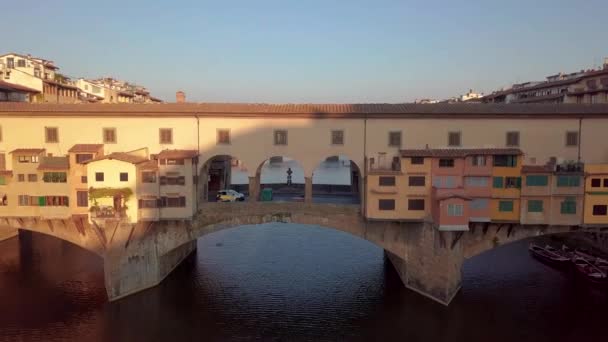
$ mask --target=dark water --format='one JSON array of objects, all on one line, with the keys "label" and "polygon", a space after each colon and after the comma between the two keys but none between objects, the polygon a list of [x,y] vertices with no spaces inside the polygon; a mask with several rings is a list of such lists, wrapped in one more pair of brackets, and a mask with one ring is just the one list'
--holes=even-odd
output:
[{"label": "dark water", "polygon": [[396,274],[384,259],[382,250],[367,242],[336,231],[312,226],[270,224],[237,228],[210,235],[198,241],[198,251],[157,287],[114,303],[107,303],[103,280],[103,266],[100,258],[67,243],[42,235],[0,242],[0,341],[194,341],[217,340],[311,340],[500,341],[608,341],[608,297],[605,292],[591,291],[568,276],[535,261],[528,256],[525,242],[509,245],[481,255],[467,262],[464,271],[464,286],[449,308],[444,307],[405,289]]}]

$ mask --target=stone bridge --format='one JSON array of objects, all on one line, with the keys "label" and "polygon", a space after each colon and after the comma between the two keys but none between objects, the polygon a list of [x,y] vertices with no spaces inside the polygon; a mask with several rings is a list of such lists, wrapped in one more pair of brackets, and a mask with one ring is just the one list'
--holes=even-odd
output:
[{"label": "stone bridge", "polygon": [[317,225],[342,231],[371,242],[383,249],[399,274],[406,287],[446,305],[450,302],[461,286],[461,268],[464,260],[501,245],[534,236],[581,231],[603,232],[605,229],[562,226],[525,226],[505,224],[483,224],[471,225],[469,232],[439,232],[428,222],[389,222],[367,221],[361,215],[359,205],[347,205],[283,202],[244,202],[240,203],[205,203],[201,205],[199,212],[192,220],[184,221],[142,222],[135,224],[108,220],[104,227],[88,223],[85,216],[62,220],[41,220],[33,218],[0,218],[0,226],[29,230],[57,237],[78,245],[103,257],[104,263],[106,289],[110,300],[115,300],[159,284],[180,262],[196,249],[196,240],[204,235],[238,226],[278,222]]}]

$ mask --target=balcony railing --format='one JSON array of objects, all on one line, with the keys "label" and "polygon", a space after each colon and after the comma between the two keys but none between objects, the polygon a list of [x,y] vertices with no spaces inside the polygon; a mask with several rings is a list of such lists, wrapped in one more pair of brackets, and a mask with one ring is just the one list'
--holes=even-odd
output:
[{"label": "balcony railing", "polygon": [[580,162],[577,162],[573,163],[568,163],[560,164],[556,165],[555,170],[557,172],[583,172],[584,170],[584,163]]},{"label": "balcony railing", "polygon": [[384,171],[401,172],[401,165],[400,160],[397,156],[391,160],[387,161],[383,159],[377,160],[374,158],[369,159],[369,164],[368,170],[372,172],[375,171]]},{"label": "balcony railing", "polygon": [[123,208],[117,209],[111,206],[94,206],[90,208],[91,216],[92,218],[103,219],[109,219],[114,218],[118,219],[126,216],[126,210]]}]

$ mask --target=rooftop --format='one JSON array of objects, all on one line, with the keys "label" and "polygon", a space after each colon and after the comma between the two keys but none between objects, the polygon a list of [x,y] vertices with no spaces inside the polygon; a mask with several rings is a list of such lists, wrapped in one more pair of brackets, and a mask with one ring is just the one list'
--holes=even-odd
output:
[{"label": "rooftop", "polygon": [[116,152],[110,154],[98,157],[87,161],[87,164],[95,161],[106,160],[117,160],[133,164],[140,164],[149,161],[149,159],[131,154],[123,152]]},{"label": "rooftop", "polygon": [[10,83],[0,80],[0,91],[11,91],[18,92],[37,93],[41,93],[38,90],[31,88],[15,84]]},{"label": "rooftop", "polygon": [[39,165],[37,169],[40,170],[65,170],[69,169],[69,157],[42,157],[40,161]]},{"label": "rooftop", "polygon": [[347,117],[384,117],[388,118],[405,117],[455,117],[518,116],[564,116],[599,115],[608,116],[608,104],[487,104],[475,103],[407,104],[261,104],[239,103],[176,103],[154,104],[102,104],[98,103],[76,104],[33,104],[13,102],[0,103],[0,115],[17,115],[24,112],[29,116],[73,116],[92,115],[115,116],[141,116],[145,117],[156,116],[239,116],[246,117],[265,116],[281,116],[288,114],[292,117],[342,118]]},{"label": "rooftop", "polygon": [[18,148],[20,149],[16,149],[8,153],[16,154],[27,155],[35,155],[40,154],[45,152],[45,149],[35,148]]},{"label": "rooftop", "polygon": [[102,144],[76,144],[69,149],[68,152],[78,153],[79,152],[95,153],[102,149],[104,145]]},{"label": "rooftop", "polygon": [[464,149],[453,148],[455,149],[412,149],[400,150],[401,157],[442,157],[463,158],[470,155],[521,155],[522,153],[521,149],[507,148],[486,148]]},{"label": "rooftop", "polygon": [[200,153],[196,150],[164,150],[162,151],[156,155],[157,159],[180,159],[193,158],[198,156],[199,154]]}]

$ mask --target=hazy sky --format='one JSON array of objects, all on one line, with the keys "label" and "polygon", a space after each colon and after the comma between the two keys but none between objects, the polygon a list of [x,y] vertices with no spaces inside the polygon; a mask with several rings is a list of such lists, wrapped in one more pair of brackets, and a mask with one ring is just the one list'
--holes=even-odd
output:
[{"label": "hazy sky", "polygon": [[185,90],[190,101],[237,102],[403,102],[423,98],[444,98],[465,93],[470,88],[486,92],[516,82],[540,79],[549,74],[592,67],[608,55],[607,16],[608,0],[412,1],[253,0],[177,1],[130,0],[76,1],[47,0],[9,1],[2,1],[0,25],[0,51],[28,53],[55,61],[65,74],[75,77],[112,76],[146,85],[156,96],[173,102],[176,89]]}]

